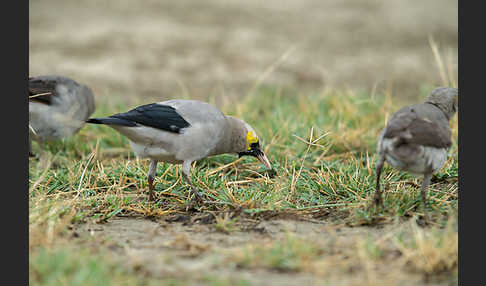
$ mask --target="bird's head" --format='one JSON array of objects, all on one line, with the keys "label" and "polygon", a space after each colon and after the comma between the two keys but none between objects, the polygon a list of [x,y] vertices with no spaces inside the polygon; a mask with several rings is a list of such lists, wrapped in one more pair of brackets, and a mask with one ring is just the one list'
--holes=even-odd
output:
[{"label": "bird's head", "polygon": [[261,147],[259,138],[253,128],[245,122],[241,121],[244,124],[243,133],[238,136],[240,142],[238,142],[239,149],[237,152],[239,157],[246,156],[251,156],[255,157],[263,164],[270,169],[272,168],[270,163],[268,159],[262,150]]},{"label": "bird's head", "polygon": [[441,109],[444,112],[448,119],[452,118],[457,111],[458,107],[458,88],[440,87],[435,89],[434,89],[426,99],[424,103],[429,103],[434,105]]}]

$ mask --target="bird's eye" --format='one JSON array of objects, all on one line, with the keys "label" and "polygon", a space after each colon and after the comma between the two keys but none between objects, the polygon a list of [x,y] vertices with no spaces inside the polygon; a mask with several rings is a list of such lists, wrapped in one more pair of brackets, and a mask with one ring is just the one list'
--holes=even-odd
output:
[{"label": "bird's eye", "polygon": [[259,143],[257,142],[253,143],[251,143],[250,146],[251,149],[256,150],[254,149],[259,149]]}]

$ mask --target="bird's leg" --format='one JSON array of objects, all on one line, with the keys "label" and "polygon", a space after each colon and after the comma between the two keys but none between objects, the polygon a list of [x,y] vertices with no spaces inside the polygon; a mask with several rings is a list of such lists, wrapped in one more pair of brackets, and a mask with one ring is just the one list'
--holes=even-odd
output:
[{"label": "bird's leg", "polygon": [[29,157],[35,157],[35,155],[32,151],[32,140],[30,134],[29,135]]},{"label": "bird's leg", "polygon": [[380,186],[380,178],[382,170],[384,163],[384,156],[380,155],[379,156],[378,161],[376,167],[376,189],[373,202],[376,207],[380,207],[384,208],[382,197],[382,194]]},{"label": "bird's leg", "polygon": [[182,173],[184,177],[189,184],[191,188],[191,192],[194,193],[194,197],[191,201],[187,208],[188,209],[192,208],[193,205],[198,202],[202,202],[203,200],[202,196],[201,195],[194,186],[190,177],[190,170],[192,162],[193,161],[184,161],[182,165]]},{"label": "bird's leg", "polygon": [[425,174],[422,182],[421,191],[422,203],[424,212],[424,216],[426,221],[430,221],[429,220],[428,214],[426,208],[426,193],[431,181],[432,175],[431,173],[427,173],[429,174]]},{"label": "bird's leg", "polygon": [[154,197],[153,192],[154,187],[153,183],[155,178],[157,166],[157,161],[153,160],[151,160],[149,167],[148,175],[149,193],[149,201],[154,201]]}]

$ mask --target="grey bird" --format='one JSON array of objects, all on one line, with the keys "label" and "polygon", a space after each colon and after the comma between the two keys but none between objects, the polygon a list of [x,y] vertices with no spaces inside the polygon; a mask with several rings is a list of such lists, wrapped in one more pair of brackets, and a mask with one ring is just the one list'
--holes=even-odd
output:
[{"label": "grey bird", "polygon": [[94,96],[90,88],[67,77],[52,75],[29,77],[28,81],[29,101],[29,156],[33,156],[31,145],[32,138],[41,144],[47,141],[53,141],[72,136],[82,128],[89,117],[95,110]]},{"label": "grey bird", "polygon": [[202,197],[192,183],[190,176],[191,163],[200,159],[210,156],[227,153],[233,153],[242,156],[247,155],[256,157],[267,167],[271,169],[271,165],[261,148],[259,139],[253,128],[241,119],[225,115],[214,106],[201,101],[174,99],[140,106],[125,113],[121,113],[102,118],[92,118],[86,121],[90,123],[108,125],[127,137],[133,150],[138,157],[150,159],[148,174],[149,194],[149,201],[154,200],[153,191],[154,187],[153,183],[158,162],[165,162],[175,164],[182,164],[182,174],[191,187],[191,191],[195,194],[194,199],[201,201]]},{"label": "grey bird", "polygon": [[449,125],[449,121],[457,111],[458,103],[458,88],[439,87],[433,90],[423,104],[416,104],[404,107],[394,113],[386,126],[380,133],[377,145],[377,151],[378,159],[376,167],[376,189],[373,203],[377,206],[383,206],[382,196],[380,186],[380,176],[385,161],[396,169],[406,171],[418,175],[424,175],[421,187],[421,195],[425,219],[428,219],[426,208],[426,193],[433,174],[443,166],[447,158],[447,150],[451,145],[451,133]]}]

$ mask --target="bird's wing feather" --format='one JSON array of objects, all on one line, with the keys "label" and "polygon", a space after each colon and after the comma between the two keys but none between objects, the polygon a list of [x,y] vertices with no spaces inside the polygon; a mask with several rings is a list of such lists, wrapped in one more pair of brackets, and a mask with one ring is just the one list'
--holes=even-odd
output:
[{"label": "bird's wing feather", "polygon": [[48,105],[51,104],[53,96],[56,96],[56,81],[35,77],[29,77],[28,89],[29,93],[29,101],[34,101]]},{"label": "bird's wing feather", "polygon": [[174,107],[154,103],[140,106],[125,113],[116,114],[109,117],[120,119],[155,128],[174,133],[180,133],[181,129],[191,126],[177,111]]},{"label": "bird's wing feather", "polygon": [[401,137],[407,143],[415,144],[440,148],[448,148],[451,144],[451,133],[449,127],[418,115],[413,108],[407,108],[399,111],[393,116],[387,125],[384,137],[389,138]]}]

